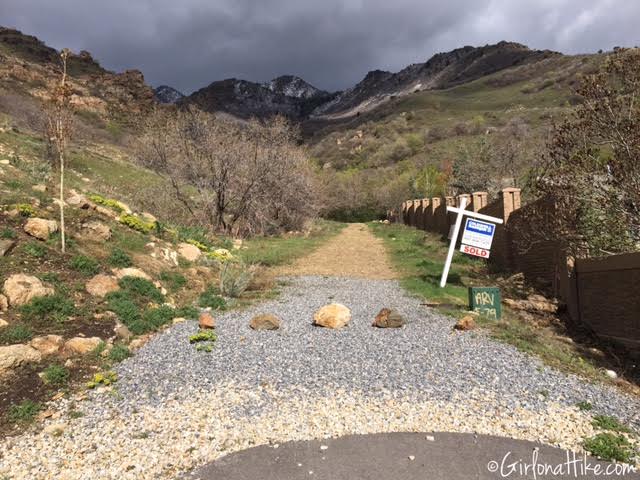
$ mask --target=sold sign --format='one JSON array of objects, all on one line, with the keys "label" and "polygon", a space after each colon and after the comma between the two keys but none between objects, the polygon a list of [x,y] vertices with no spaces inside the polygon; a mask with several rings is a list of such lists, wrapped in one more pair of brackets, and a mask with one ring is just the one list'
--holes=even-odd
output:
[{"label": "sold sign", "polygon": [[460,251],[467,254],[477,256],[483,258],[489,258],[490,250],[463,244],[460,246]]}]

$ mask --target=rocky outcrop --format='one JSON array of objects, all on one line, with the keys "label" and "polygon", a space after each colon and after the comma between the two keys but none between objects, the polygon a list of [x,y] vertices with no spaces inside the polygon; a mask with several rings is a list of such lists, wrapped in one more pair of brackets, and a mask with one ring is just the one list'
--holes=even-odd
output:
[{"label": "rocky outcrop", "polygon": [[204,329],[214,329],[216,325],[215,319],[210,312],[206,311],[202,311],[199,316],[199,328]]},{"label": "rocky outcrop", "polygon": [[58,223],[54,220],[50,220],[39,218],[29,218],[24,226],[24,231],[28,234],[40,240],[48,240],[50,235],[51,234],[58,231]]},{"label": "rocky outcrop", "polygon": [[30,362],[38,362],[43,358],[40,352],[29,345],[17,344],[16,345],[0,346],[0,377],[11,370]]},{"label": "rocky outcrop", "polygon": [[147,273],[142,270],[138,268],[132,267],[116,269],[112,270],[116,277],[120,279],[126,276],[129,276],[141,278],[151,281],[151,277]]},{"label": "rocky outcrop", "polygon": [[97,348],[102,341],[99,337],[91,337],[87,338],[83,337],[75,337],[65,342],[64,346],[64,350],[68,353],[72,355],[84,355],[91,352]]},{"label": "rocky outcrop", "polygon": [[81,231],[82,235],[90,239],[102,241],[110,240],[112,234],[111,230],[109,226],[101,222],[97,221],[89,221],[81,225]]},{"label": "rocky outcrop", "polygon": [[178,254],[188,261],[193,262],[197,261],[201,257],[202,253],[199,248],[194,245],[187,243],[180,243],[177,247]]},{"label": "rocky outcrop", "polygon": [[36,297],[51,295],[54,293],[54,289],[43,284],[37,277],[24,274],[13,274],[4,282],[3,291],[7,298],[10,305],[15,307],[26,304],[32,299]]},{"label": "rocky outcrop", "polygon": [[351,312],[347,307],[341,304],[333,303],[320,308],[314,315],[314,325],[332,329],[339,329],[345,327],[351,321]]},{"label": "rocky outcrop", "polygon": [[94,296],[98,297],[103,298],[109,293],[115,291],[119,289],[118,280],[115,276],[110,275],[98,274],[92,278],[88,281],[85,287],[88,293]]},{"label": "rocky outcrop", "polygon": [[39,337],[33,338],[30,343],[30,346],[40,352],[43,356],[47,356],[57,354],[63,348],[64,344],[64,340],[62,336],[56,335],[46,335]]}]

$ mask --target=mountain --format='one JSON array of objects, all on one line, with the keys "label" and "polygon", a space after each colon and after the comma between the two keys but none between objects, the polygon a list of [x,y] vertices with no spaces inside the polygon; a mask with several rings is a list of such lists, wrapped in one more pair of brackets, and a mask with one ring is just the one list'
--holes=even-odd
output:
[{"label": "mountain", "polygon": [[295,120],[302,120],[312,112],[316,107],[329,101],[333,98],[334,94],[319,90],[298,77],[290,75],[284,75],[276,78],[266,83],[257,83],[233,78],[214,82],[184,98],[183,103],[194,104],[206,111],[222,111],[241,118],[257,117],[262,118],[280,114]]},{"label": "mountain", "polygon": [[355,116],[378,107],[390,99],[420,91],[450,88],[515,66],[533,63],[561,54],[546,50],[533,50],[521,44],[503,41],[497,44],[480,47],[467,46],[444,53],[438,53],[425,62],[411,65],[396,73],[379,70],[371,71],[355,86],[342,92],[330,93],[317,89],[297,76],[285,75],[264,84],[235,79],[217,81],[187,97],[186,102],[196,104],[207,111],[222,111],[244,118],[254,116],[263,117],[275,114],[283,114],[295,120],[310,118],[331,120]]},{"label": "mountain", "polygon": [[159,103],[168,104],[174,104],[182,100],[185,96],[184,94],[172,87],[166,85],[162,85],[154,89],[154,94],[155,98]]},{"label": "mountain", "polygon": [[561,54],[549,51],[532,50],[521,44],[503,41],[497,44],[480,47],[467,46],[444,53],[438,53],[426,62],[411,65],[397,73],[375,70],[368,73],[362,81],[353,87],[341,93],[332,101],[320,106],[313,112],[313,116],[339,117],[352,116],[373,109],[392,98],[423,90],[446,89],[515,66],[530,63]]}]

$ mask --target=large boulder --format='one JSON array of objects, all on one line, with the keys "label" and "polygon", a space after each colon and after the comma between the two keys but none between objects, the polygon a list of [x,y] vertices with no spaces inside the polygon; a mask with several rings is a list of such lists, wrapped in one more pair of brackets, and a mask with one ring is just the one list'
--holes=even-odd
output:
[{"label": "large boulder", "polygon": [[99,337],[75,337],[65,342],[64,348],[68,353],[73,354],[83,355],[91,352],[97,348],[102,341]]},{"label": "large boulder", "polygon": [[54,289],[46,286],[37,277],[24,274],[13,274],[4,283],[3,290],[11,306],[18,306],[26,304],[32,299],[37,297],[50,295],[54,293]]},{"label": "large boulder", "polygon": [[271,314],[260,314],[252,318],[250,322],[250,328],[257,330],[276,330],[280,328],[281,323],[280,319],[276,316]]},{"label": "large boulder", "polygon": [[199,318],[199,327],[202,329],[214,329],[216,325],[215,319],[211,314],[211,313],[207,311],[204,311],[200,313]]},{"label": "large boulder", "polygon": [[399,328],[405,325],[405,321],[403,317],[395,310],[387,308],[383,308],[377,315],[373,321],[372,325],[379,328]]},{"label": "large boulder", "polygon": [[178,254],[188,261],[193,262],[197,261],[201,257],[202,253],[199,248],[194,245],[187,243],[180,243],[177,248]]},{"label": "large boulder", "polygon": [[54,220],[50,220],[39,218],[29,218],[24,226],[24,231],[28,234],[40,240],[48,240],[50,235],[58,230],[58,223]]},{"label": "large boulder", "polygon": [[128,276],[142,278],[147,280],[151,280],[151,277],[145,272],[138,268],[132,267],[116,269],[112,270],[118,279]]},{"label": "large boulder", "polygon": [[109,293],[115,291],[119,289],[118,281],[116,277],[111,275],[98,274],[96,275],[88,281],[85,287],[88,293],[94,296],[98,297],[103,298]]},{"label": "large boulder", "polygon": [[0,346],[0,375],[7,373],[10,370],[18,367],[24,364],[32,362],[38,362],[43,358],[39,351],[28,345],[20,344],[15,344],[17,345]]},{"label": "large boulder", "polygon": [[314,315],[314,323],[315,325],[333,329],[340,329],[347,325],[351,319],[351,312],[347,307],[341,304],[333,303],[320,308]]},{"label": "large boulder", "polygon": [[91,202],[87,199],[85,195],[76,192],[72,192],[72,195],[66,199],[66,204],[73,206],[83,209],[87,209],[91,207]]},{"label": "large boulder", "polygon": [[64,340],[62,336],[56,335],[47,335],[38,337],[31,339],[30,346],[37,350],[44,356],[52,355],[58,353],[64,345]]},{"label": "large boulder", "polygon": [[101,222],[97,221],[88,221],[90,222],[83,223],[81,227],[81,232],[83,236],[89,238],[93,240],[100,240],[105,241],[111,239],[112,232],[109,226]]}]

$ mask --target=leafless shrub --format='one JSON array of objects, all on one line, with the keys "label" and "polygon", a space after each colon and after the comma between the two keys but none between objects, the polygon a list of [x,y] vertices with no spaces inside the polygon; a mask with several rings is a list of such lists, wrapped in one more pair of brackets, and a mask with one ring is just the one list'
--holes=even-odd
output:
[{"label": "leafless shrub", "polygon": [[141,163],[165,177],[172,189],[173,196],[195,220],[216,230],[239,235],[268,233],[284,229],[293,230],[299,229],[304,221],[315,214],[317,209],[313,174],[304,150],[296,144],[296,133],[284,118],[277,117],[265,123],[254,120],[244,123],[212,115],[193,108],[183,110],[161,109],[151,116],[141,141],[139,156]]}]

